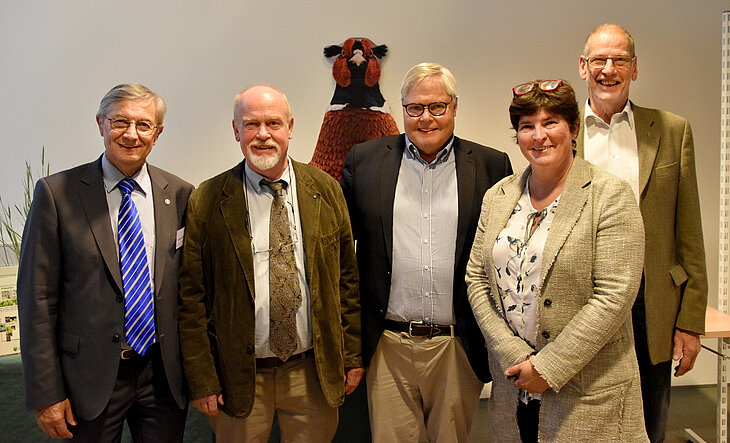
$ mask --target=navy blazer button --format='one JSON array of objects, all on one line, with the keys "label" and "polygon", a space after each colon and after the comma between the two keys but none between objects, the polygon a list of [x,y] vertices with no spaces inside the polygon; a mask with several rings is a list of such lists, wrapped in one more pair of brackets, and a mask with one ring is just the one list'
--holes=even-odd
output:
[{"label": "navy blazer button", "polygon": [[551,299],[545,299],[544,302],[544,306],[546,307],[550,307],[552,303]]},{"label": "navy blazer button", "polygon": [[550,333],[548,331],[544,331],[543,330],[542,335],[545,339],[549,339],[550,337]]},{"label": "navy blazer button", "polygon": [[255,350],[253,345],[249,344],[247,347],[247,354],[251,355],[252,354],[254,353],[254,349]]},{"label": "navy blazer button", "polygon": [[120,341],[120,335],[116,333],[115,333],[112,338],[112,342],[115,343],[119,343]]}]

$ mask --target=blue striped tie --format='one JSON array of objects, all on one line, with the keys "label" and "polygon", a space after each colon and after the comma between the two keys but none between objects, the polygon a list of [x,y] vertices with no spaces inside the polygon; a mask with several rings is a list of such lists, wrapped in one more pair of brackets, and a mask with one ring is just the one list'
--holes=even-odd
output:
[{"label": "blue striped tie", "polygon": [[119,182],[118,186],[122,193],[122,199],[118,219],[118,230],[121,268],[125,297],[125,327],[127,344],[140,355],[144,355],[155,338],[153,299],[150,276],[144,239],[137,209],[130,195],[136,184],[133,179],[127,178]]}]

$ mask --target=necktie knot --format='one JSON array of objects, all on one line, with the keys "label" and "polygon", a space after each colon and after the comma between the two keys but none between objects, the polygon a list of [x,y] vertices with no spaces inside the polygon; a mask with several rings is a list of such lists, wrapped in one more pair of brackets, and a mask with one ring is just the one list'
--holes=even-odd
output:
[{"label": "necktie knot", "polygon": [[118,187],[124,195],[126,195],[131,194],[131,193],[134,188],[136,184],[136,181],[130,178],[125,178],[118,183]]},{"label": "necktie knot", "polygon": [[278,181],[274,182],[266,180],[262,180],[260,183],[268,187],[274,192],[277,197],[282,197],[283,195],[283,191],[286,184],[286,183],[282,181]]}]

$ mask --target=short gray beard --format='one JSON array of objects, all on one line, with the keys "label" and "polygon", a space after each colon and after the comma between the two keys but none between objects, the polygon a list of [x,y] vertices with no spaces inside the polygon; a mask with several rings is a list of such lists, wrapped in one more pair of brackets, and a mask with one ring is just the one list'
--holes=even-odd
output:
[{"label": "short gray beard", "polygon": [[276,155],[262,154],[256,153],[253,148],[249,145],[248,149],[249,153],[248,161],[257,169],[263,171],[269,170],[277,165],[280,160],[281,156],[281,152],[280,148],[276,145]]}]

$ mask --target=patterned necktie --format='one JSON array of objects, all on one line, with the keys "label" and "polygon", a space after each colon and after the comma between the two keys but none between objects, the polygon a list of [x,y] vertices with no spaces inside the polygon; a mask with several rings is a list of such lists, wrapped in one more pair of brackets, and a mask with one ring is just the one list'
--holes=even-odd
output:
[{"label": "patterned necktie", "polygon": [[131,193],[136,184],[134,180],[127,178],[119,182],[118,186],[122,193],[122,199],[118,219],[118,232],[121,268],[125,297],[125,327],[127,344],[140,355],[144,355],[155,338],[155,331],[152,289],[147,257],[142,229],[137,209],[131,197]]},{"label": "patterned necktie", "polygon": [[270,212],[269,243],[269,259],[270,347],[273,353],[284,362],[297,350],[298,339],[296,325],[296,312],[302,301],[302,295],[295,261],[294,248],[283,190],[284,182],[268,182],[263,179],[261,183],[271,188],[275,195]]}]

